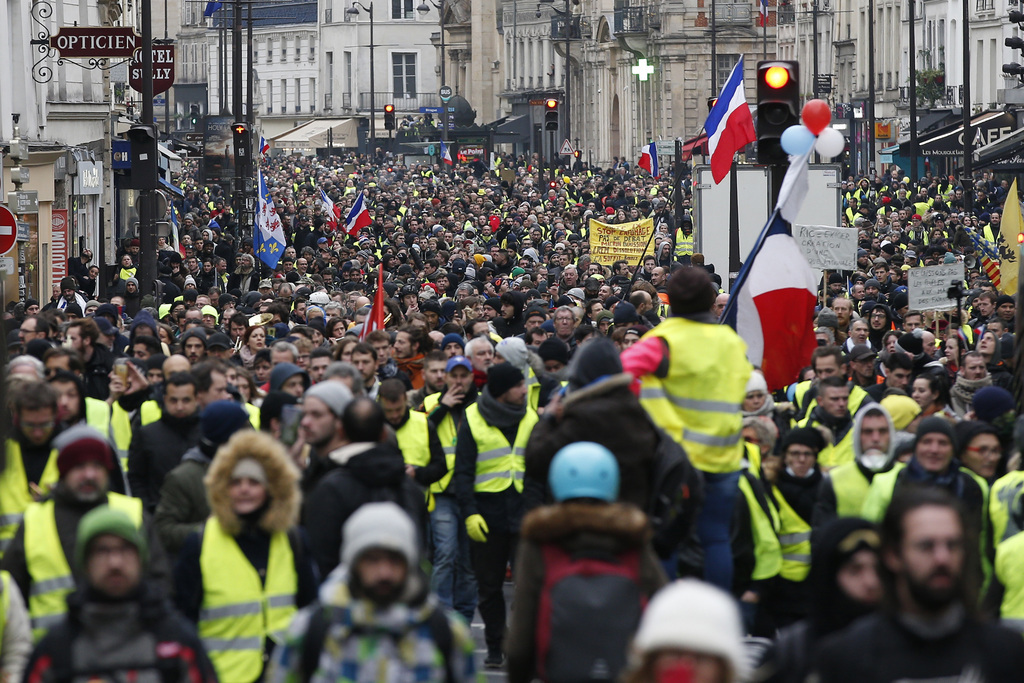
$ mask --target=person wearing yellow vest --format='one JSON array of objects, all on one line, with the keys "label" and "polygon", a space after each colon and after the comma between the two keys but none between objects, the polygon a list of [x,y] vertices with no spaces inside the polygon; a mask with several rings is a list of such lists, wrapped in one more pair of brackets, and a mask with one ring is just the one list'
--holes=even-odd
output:
[{"label": "person wearing yellow vest", "polygon": [[403,381],[391,378],[382,382],[377,398],[384,412],[385,418],[394,430],[401,451],[406,464],[406,474],[422,487],[428,488],[447,474],[445,454],[435,429],[425,413],[411,411],[406,402],[406,388]]},{"label": "person wearing yellow vest", "polygon": [[29,615],[22,594],[8,572],[0,571],[0,680],[13,682],[21,680],[22,672],[32,650],[33,645]]},{"label": "person wearing yellow vest", "polygon": [[68,613],[37,646],[27,669],[25,681],[115,681],[168,680],[196,683],[213,683],[218,679],[194,629],[173,610],[163,591],[147,580],[148,543],[129,514],[109,506],[98,506],[84,516],[79,526],[74,556],[76,575],[80,576],[81,588],[68,596]]},{"label": "person wearing yellow vest", "polygon": [[680,228],[677,229],[675,235],[675,245],[673,255],[675,261],[685,265],[690,265],[690,261],[694,251],[694,238],[692,221],[688,219],[683,219]]},{"label": "person wearing yellow vest", "polygon": [[471,542],[471,555],[478,586],[479,610],[485,625],[485,639],[488,652],[484,662],[485,668],[498,669],[505,663],[502,647],[506,629],[506,610],[503,588],[507,566],[514,558],[523,511],[523,492],[525,469],[524,452],[531,433],[538,419],[537,413],[529,407],[524,375],[518,368],[507,362],[492,366],[488,371],[486,383],[477,402],[467,409],[457,437],[455,475],[457,496]]},{"label": "person wearing yellow vest", "polygon": [[812,518],[815,503],[822,478],[822,474],[817,464],[817,456],[825,446],[824,438],[816,428],[801,427],[790,430],[782,442],[783,467],[768,490],[779,514],[779,536],[782,558],[779,580],[768,607],[777,626],[782,627],[804,618],[810,611],[810,594],[806,579],[810,569]]},{"label": "person wearing yellow vest", "polygon": [[880,404],[870,403],[855,414],[852,430],[853,461],[837,466],[825,474],[818,492],[812,522],[815,529],[838,517],[858,517],[872,481],[876,475],[889,471],[894,463],[896,429],[886,408]]},{"label": "person wearing yellow vest", "polygon": [[113,449],[105,437],[91,427],[83,425],[68,429],[56,441],[59,451],[57,462],[59,478],[49,498],[29,505],[24,512],[24,518],[3,558],[2,568],[9,571],[24,595],[29,596],[29,609],[34,636],[37,641],[62,619],[66,611],[65,597],[75,588],[79,577],[73,575],[71,567],[79,522],[87,512],[101,505],[108,505],[129,515],[136,526],[153,539],[155,545],[151,573],[154,579],[166,582],[168,571],[166,558],[156,542],[151,524],[144,518],[141,501],[109,490],[110,474],[114,459]]},{"label": "person wearing yellow vest", "polygon": [[831,436],[830,442],[819,456],[819,466],[826,470],[853,461],[853,421],[849,407],[851,389],[845,377],[837,375],[821,379],[817,385],[817,404],[806,418],[798,425],[802,427],[825,428]]},{"label": "person wearing yellow vest", "polygon": [[430,513],[430,528],[434,550],[431,580],[431,588],[442,604],[460,613],[470,624],[477,605],[477,588],[470,557],[468,536],[459,507],[452,482],[456,458],[456,448],[459,429],[465,418],[466,410],[476,402],[478,396],[471,362],[461,354],[448,359],[445,369],[445,385],[441,392],[429,395],[424,399],[423,408],[440,441],[446,462],[446,474],[430,487],[435,504]]},{"label": "person wearing yellow vest", "polygon": [[672,315],[645,335],[622,354],[623,370],[640,381],[640,400],[654,422],[682,445],[694,466],[705,474],[705,503],[697,522],[697,531],[705,556],[704,578],[728,591],[732,588],[733,558],[729,540],[729,529],[745,451],[741,437],[742,423],[741,407],[753,367],[747,359],[745,342],[729,327],[719,324],[712,311],[718,293],[705,269],[685,266],[672,275],[667,286]]},{"label": "person wearing yellow vest", "polygon": [[248,430],[236,433],[216,454],[205,479],[212,513],[203,526],[185,541],[175,571],[176,602],[185,616],[197,624],[199,635],[221,681],[251,683],[262,678],[268,655],[285,632],[295,612],[315,599],[318,580],[308,543],[297,525],[301,497],[298,486],[298,473],[281,444],[265,434]]}]

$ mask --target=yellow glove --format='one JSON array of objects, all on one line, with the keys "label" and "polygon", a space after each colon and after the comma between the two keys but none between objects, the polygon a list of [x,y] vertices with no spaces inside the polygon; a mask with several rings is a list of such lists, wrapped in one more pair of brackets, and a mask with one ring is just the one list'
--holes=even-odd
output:
[{"label": "yellow glove", "polygon": [[480,514],[475,514],[468,517],[465,522],[468,535],[474,541],[484,543],[487,541],[487,534],[489,530],[485,520]]}]

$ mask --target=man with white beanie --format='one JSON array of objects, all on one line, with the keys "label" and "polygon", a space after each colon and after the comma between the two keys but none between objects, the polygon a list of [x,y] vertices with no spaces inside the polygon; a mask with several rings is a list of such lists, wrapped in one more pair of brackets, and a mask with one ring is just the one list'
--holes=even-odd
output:
[{"label": "man with white beanie", "polygon": [[474,641],[464,621],[441,608],[418,567],[420,555],[415,522],[394,502],[381,502],[362,505],[345,523],[341,562],[320,588],[318,602],[301,611],[293,621],[284,644],[275,650],[269,681],[283,683],[299,680],[405,681],[413,680],[425,683],[467,683],[475,680]]}]

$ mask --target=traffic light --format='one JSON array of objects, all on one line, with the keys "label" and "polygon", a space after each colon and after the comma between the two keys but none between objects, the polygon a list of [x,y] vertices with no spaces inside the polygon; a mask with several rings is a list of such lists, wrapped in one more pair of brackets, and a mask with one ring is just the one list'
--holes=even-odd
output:
[{"label": "traffic light", "polygon": [[[1002,71],[1006,76],[1017,78],[1019,81],[1024,82],[1024,66],[1017,62],[1003,64]],[[1018,36],[1004,38],[1004,46],[1024,53],[1024,39]],[[1017,25],[1019,28],[1024,29],[1024,13],[1020,10],[1015,9],[1009,11],[1008,16],[1010,22]]]},{"label": "traffic light", "polygon": [[251,150],[251,138],[249,124],[242,122],[237,122],[232,125],[235,159],[236,166],[243,166],[249,161]]},{"label": "traffic light", "polygon": [[559,127],[559,123],[558,100],[552,98],[545,101],[545,123],[544,128],[547,130],[557,131]]},{"label": "traffic light", "polygon": [[757,115],[756,130],[758,145],[758,162],[762,164],[785,164],[788,160],[788,156],[781,146],[781,135],[789,126],[800,124],[799,67],[797,61],[763,61],[758,63],[757,84]]},{"label": "traffic light", "polygon": [[577,149],[573,152],[573,156],[577,159],[579,159],[581,156],[581,151],[578,149]]},{"label": "traffic light", "polygon": [[395,130],[396,126],[395,113],[395,108],[393,104],[386,104],[384,107],[384,128],[387,130]]},{"label": "traffic light", "polygon": [[190,105],[190,114],[189,119],[192,129],[194,129],[198,126],[200,113],[198,105]]},{"label": "traffic light", "polygon": [[550,189],[557,189],[558,185],[557,181],[553,180],[551,180],[548,185]]},{"label": "traffic light", "polygon": [[131,125],[126,134],[130,143],[131,171],[131,188],[138,190],[149,190],[158,188],[158,156],[157,135],[153,126],[142,124]]}]

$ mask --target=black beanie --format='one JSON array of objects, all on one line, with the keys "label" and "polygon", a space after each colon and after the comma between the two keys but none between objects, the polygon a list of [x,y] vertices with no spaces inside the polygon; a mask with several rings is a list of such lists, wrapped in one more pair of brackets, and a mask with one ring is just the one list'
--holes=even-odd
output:
[{"label": "black beanie", "polygon": [[914,356],[919,356],[924,352],[923,339],[911,333],[905,333],[897,340],[897,346],[904,351]]},{"label": "black beanie", "polygon": [[488,371],[487,376],[487,387],[494,398],[498,398],[525,380],[523,373],[517,368],[510,363],[501,363],[493,365]]},{"label": "black beanie", "polygon": [[567,345],[559,339],[552,337],[541,343],[537,352],[540,358],[544,361],[554,360],[564,364],[568,364],[569,360],[569,350]]},{"label": "black beanie", "polygon": [[570,365],[568,375],[569,391],[574,391],[587,386],[600,378],[618,374],[623,372],[623,368],[619,354],[613,342],[606,337],[598,337],[579,348]]},{"label": "black beanie", "polygon": [[783,454],[790,445],[797,444],[806,446],[812,449],[816,456],[826,446],[822,435],[816,428],[810,427],[802,427],[790,430],[785,437],[782,444],[782,450]]},{"label": "black beanie", "polygon": [[931,416],[922,420],[917,428],[915,444],[921,440],[925,435],[932,433],[939,433],[948,437],[953,447],[954,452],[957,452],[957,440],[952,426],[950,422],[944,418],[936,416]]}]

